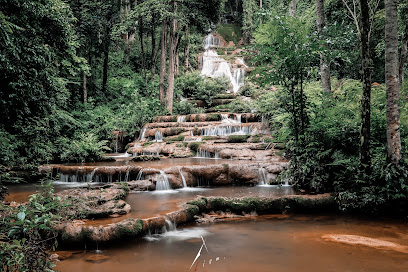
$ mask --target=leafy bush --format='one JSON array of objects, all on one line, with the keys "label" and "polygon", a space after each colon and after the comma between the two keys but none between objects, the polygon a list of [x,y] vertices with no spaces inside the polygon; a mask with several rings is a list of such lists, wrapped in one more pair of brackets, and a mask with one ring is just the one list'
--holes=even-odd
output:
[{"label": "leafy bush", "polygon": [[57,233],[53,227],[57,224],[62,222],[63,218],[68,219],[64,213],[66,205],[60,198],[53,195],[53,191],[51,183],[42,187],[42,192],[31,196],[27,204],[16,207],[6,206],[0,203],[0,210],[2,214],[2,219],[0,222],[0,253],[1,267],[7,271],[53,271],[54,264],[51,262],[49,250],[57,247]]},{"label": "leafy bush", "polygon": [[79,139],[73,140],[72,143],[65,143],[63,153],[61,154],[61,158],[63,161],[76,162],[91,162],[100,161],[103,159],[104,151],[108,151],[110,149],[106,146],[107,142],[106,140],[98,140],[97,136],[91,133],[81,135]]},{"label": "leafy bush", "polygon": [[232,112],[239,113],[249,113],[251,112],[255,109],[254,105],[251,100],[246,100],[239,98],[237,98],[229,104],[225,106]]},{"label": "leafy bush", "polygon": [[[175,86],[175,94],[179,96],[187,97],[191,97],[197,99],[204,100],[208,106],[211,106],[213,101],[217,94],[224,93],[228,88],[229,83],[227,79],[223,78],[209,78],[201,76],[199,72],[194,72],[192,73],[186,73],[180,76],[176,79]],[[183,114],[188,114],[187,112]]]}]

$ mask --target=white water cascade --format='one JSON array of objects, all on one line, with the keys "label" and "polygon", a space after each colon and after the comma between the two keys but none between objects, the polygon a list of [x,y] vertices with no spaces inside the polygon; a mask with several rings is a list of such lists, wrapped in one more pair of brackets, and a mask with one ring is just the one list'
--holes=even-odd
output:
[{"label": "white water cascade", "polygon": [[253,126],[233,126],[229,125],[225,126],[221,125],[222,126],[216,126],[208,128],[203,129],[201,132],[201,136],[213,136],[232,135],[244,135],[251,134],[253,130]]},{"label": "white water cascade", "polygon": [[145,138],[146,128],[143,128],[140,134],[138,141],[143,141]]},{"label": "white water cascade", "polygon": [[267,178],[267,172],[265,168],[262,167],[258,169],[259,185],[269,185],[269,182]]},{"label": "white water cascade", "polygon": [[211,49],[212,47],[216,46],[220,46],[220,39],[216,37],[212,34],[209,34],[204,40],[204,47],[205,51],[203,55],[202,62],[202,69],[201,73],[202,75],[214,78],[219,77],[226,77],[231,83],[233,92],[236,93],[239,91],[240,87],[244,85],[244,69],[237,68],[232,71],[232,65],[224,59],[220,57],[217,52]]},{"label": "white water cascade", "polygon": [[186,188],[188,187],[184,176],[182,172],[181,167],[178,167],[178,170],[180,174],[183,184],[183,187]]},{"label": "white water cascade", "polygon": [[172,190],[172,189],[169,182],[168,178],[164,171],[161,170],[159,174],[157,175],[156,190],[157,191]]},{"label": "white water cascade", "polygon": [[142,180],[143,170],[142,168],[138,173],[136,180],[139,181],[137,180]]},{"label": "white water cascade", "polygon": [[163,134],[159,131],[158,130],[155,134],[155,140],[153,141],[158,142],[162,142],[163,140]]},{"label": "white water cascade", "polygon": [[199,148],[197,152],[197,158],[205,158],[218,159],[220,158],[218,152],[212,153],[208,151],[204,150],[200,148]]},{"label": "white water cascade", "polygon": [[182,122],[186,122],[186,116],[179,116],[178,115],[177,120],[178,123]]}]

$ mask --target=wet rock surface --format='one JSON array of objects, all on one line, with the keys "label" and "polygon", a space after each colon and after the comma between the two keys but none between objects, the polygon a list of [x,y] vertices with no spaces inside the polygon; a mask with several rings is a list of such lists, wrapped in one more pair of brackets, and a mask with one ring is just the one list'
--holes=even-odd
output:
[{"label": "wet rock surface", "polygon": [[113,214],[127,214],[131,209],[130,205],[126,203],[123,199],[127,194],[127,191],[122,185],[114,184],[93,188],[68,189],[60,192],[57,195],[72,205],[72,208],[68,208],[73,217],[74,216],[80,218],[82,217],[87,218],[91,218],[106,217]]}]

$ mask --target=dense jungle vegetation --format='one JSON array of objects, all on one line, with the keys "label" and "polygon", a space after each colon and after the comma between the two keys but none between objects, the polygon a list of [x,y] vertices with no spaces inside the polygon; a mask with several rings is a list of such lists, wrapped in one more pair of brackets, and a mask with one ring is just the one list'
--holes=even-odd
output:
[{"label": "dense jungle vegetation", "polygon": [[[7,182],[20,182],[18,171],[35,170],[38,165],[53,162],[80,162],[101,160],[104,153],[113,150],[114,131],[124,131],[127,143],[138,137],[143,125],[157,115],[198,113],[206,111],[186,101],[187,97],[205,99],[210,107],[214,97],[228,89],[228,83],[223,79],[203,78],[198,71],[200,66],[199,55],[203,50],[203,37],[213,28],[228,42],[233,42],[232,50],[239,46],[245,49],[245,60],[249,67],[245,85],[239,94],[253,99],[236,99],[229,109],[235,112],[255,112],[266,117],[277,141],[286,144],[285,156],[290,160],[290,169],[284,173],[300,189],[315,193],[333,192],[341,210],[408,216],[408,171],[405,153],[408,142],[408,82],[407,77],[408,1],[352,0],[284,0],[191,0],[187,1],[171,0],[0,0],[0,137],[1,197],[5,194]],[[10,241],[51,236],[48,223],[61,220],[49,210],[61,210],[52,197],[47,195],[32,200],[37,211],[18,211],[11,225],[0,224],[2,230],[12,228],[16,230],[0,239]],[[30,236],[19,228],[27,215],[48,221],[40,231],[30,229]],[[9,265],[19,271],[32,271],[30,266],[18,266],[24,252],[20,252]],[[49,267],[48,263],[34,262],[38,266]],[[0,244],[19,248],[21,244]]]}]

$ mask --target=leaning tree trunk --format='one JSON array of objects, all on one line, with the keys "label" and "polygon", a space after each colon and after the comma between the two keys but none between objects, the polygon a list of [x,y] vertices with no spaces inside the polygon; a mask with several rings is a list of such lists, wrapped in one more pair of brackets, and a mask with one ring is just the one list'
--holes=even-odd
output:
[{"label": "leaning tree trunk", "polygon": [[371,167],[370,146],[370,131],[371,99],[371,70],[370,66],[371,60],[369,46],[369,35],[370,23],[369,8],[367,0],[360,0],[361,18],[361,27],[360,40],[361,54],[362,76],[363,88],[363,92],[361,100],[361,116],[360,139],[360,169],[367,174],[371,173],[370,172]]},{"label": "leaning tree trunk", "polygon": [[167,21],[165,18],[162,23],[161,38],[161,52],[160,69],[159,90],[159,97],[161,102],[164,103],[166,99],[165,96],[164,82],[165,78],[166,70],[167,50]]},{"label": "leaning tree trunk", "polygon": [[296,0],[291,0],[291,2],[289,4],[289,15],[293,17],[296,17]]},{"label": "leaning tree trunk", "polygon": [[407,19],[405,27],[405,31],[402,43],[401,49],[401,53],[399,67],[399,75],[400,83],[402,84],[404,80],[404,66],[406,61],[407,55],[408,36],[408,19]]},{"label": "leaning tree trunk", "polygon": [[397,0],[385,0],[385,12],[386,16],[385,21],[385,73],[386,93],[387,115],[387,157],[388,161],[394,164],[398,164],[401,158],[400,120],[400,112],[399,101],[400,89],[399,76],[398,53],[398,19]]},{"label": "leaning tree trunk", "polygon": [[[320,63],[321,81],[322,89],[324,92],[331,93],[330,67],[329,62],[325,53],[321,52],[323,53],[320,53]],[[324,30],[325,24],[324,0],[316,0],[316,6],[317,24],[317,28],[320,38],[323,43],[323,49],[327,51],[328,47],[325,38]]]}]

